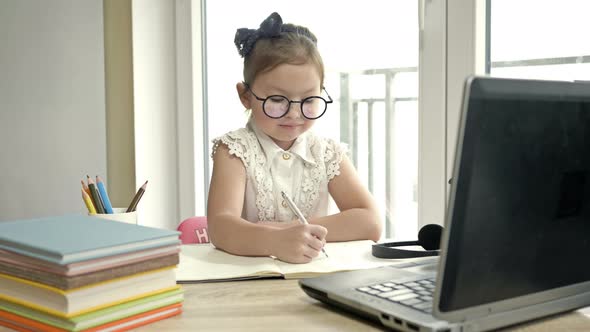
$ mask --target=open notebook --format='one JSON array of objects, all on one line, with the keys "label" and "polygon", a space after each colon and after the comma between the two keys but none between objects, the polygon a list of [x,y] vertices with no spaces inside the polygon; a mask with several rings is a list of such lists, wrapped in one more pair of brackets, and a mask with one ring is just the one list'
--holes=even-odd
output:
[{"label": "open notebook", "polygon": [[293,279],[304,278],[332,272],[372,268],[392,264],[396,260],[386,260],[373,257],[371,253],[371,247],[375,242],[368,240],[362,241],[336,242],[326,244],[325,249],[329,257],[321,255],[310,262],[305,264],[296,264],[286,263],[271,257],[250,257],[233,255],[217,249],[210,244],[181,245],[180,262],[176,270],[176,275],[178,283],[214,281],[223,281],[275,277],[282,277],[286,279]]}]

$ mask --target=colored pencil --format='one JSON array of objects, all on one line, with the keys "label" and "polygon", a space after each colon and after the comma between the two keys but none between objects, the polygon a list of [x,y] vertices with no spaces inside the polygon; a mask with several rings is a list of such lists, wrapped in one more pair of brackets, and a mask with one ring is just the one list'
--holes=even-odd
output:
[{"label": "colored pencil", "polygon": [[96,186],[90,177],[87,175],[88,186],[91,193],[91,196],[95,205],[96,210],[99,214],[103,214],[105,213],[104,204],[102,201],[100,194]]},{"label": "colored pencil", "polygon": [[98,189],[103,202],[106,213],[110,214],[114,214],[111,203],[106,189],[104,183],[101,178],[97,175],[96,178],[96,185]]},{"label": "colored pencil", "polygon": [[97,212],[91,199],[87,192],[83,189],[81,191],[83,199],[89,212],[89,213],[94,214]]},{"label": "colored pencil", "polygon": [[81,180],[82,187],[85,192],[90,196],[91,195],[90,191],[88,187],[84,181],[85,180]]},{"label": "colored pencil", "polygon": [[136,194],[130,204],[126,212],[131,212],[135,211],[139,202],[145,191],[148,181],[146,181],[138,190]]}]

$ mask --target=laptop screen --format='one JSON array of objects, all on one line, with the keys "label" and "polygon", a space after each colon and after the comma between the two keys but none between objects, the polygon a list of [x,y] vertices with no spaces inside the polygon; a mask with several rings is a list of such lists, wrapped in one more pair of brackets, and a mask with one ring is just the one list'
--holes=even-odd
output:
[{"label": "laptop screen", "polygon": [[590,265],[586,259],[590,249],[590,83],[577,83],[476,78],[466,91],[468,108],[464,110],[462,122],[462,143],[458,144],[454,180],[449,208],[450,230],[439,309],[445,312],[517,297],[590,280]]}]

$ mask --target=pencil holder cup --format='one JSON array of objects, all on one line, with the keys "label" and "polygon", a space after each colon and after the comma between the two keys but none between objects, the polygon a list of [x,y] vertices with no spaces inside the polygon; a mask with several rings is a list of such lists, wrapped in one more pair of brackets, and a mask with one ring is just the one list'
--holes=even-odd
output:
[{"label": "pencil holder cup", "polygon": [[91,216],[110,220],[117,221],[132,224],[137,224],[137,211],[130,212],[126,212],[127,208],[113,208],[113,214],[95,214],[89,213],[89,216]]}]

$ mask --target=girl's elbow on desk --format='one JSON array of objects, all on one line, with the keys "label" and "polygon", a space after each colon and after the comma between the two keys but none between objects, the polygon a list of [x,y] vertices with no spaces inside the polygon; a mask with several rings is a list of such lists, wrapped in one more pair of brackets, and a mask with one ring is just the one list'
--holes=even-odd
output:
[{"label": "girl's elbow on desk", "polygon": [[382,231],[381,223],[380,223],[377,218],[376,220],[370,223],[368,223],[367,227],[367,231],[368,239],[377,242],[379,241],[381,237]]},{"label": "girl's elbow on desk", "polygon": [[223,224],[228,222],[221,216],[208,216],[208,232],[210,243],[214,245],[217,248],[227,251],[230,249],[229,243],[230,235],[230,230],[227,226]]},{"label": "girl's elbow on desk", "polygon": [[366,239],[376,242],[381,238],[382,230],[380,216],[378,211],[368,208],[370,209],[366,209],[366,213],[364,216],[361,229]]}]

